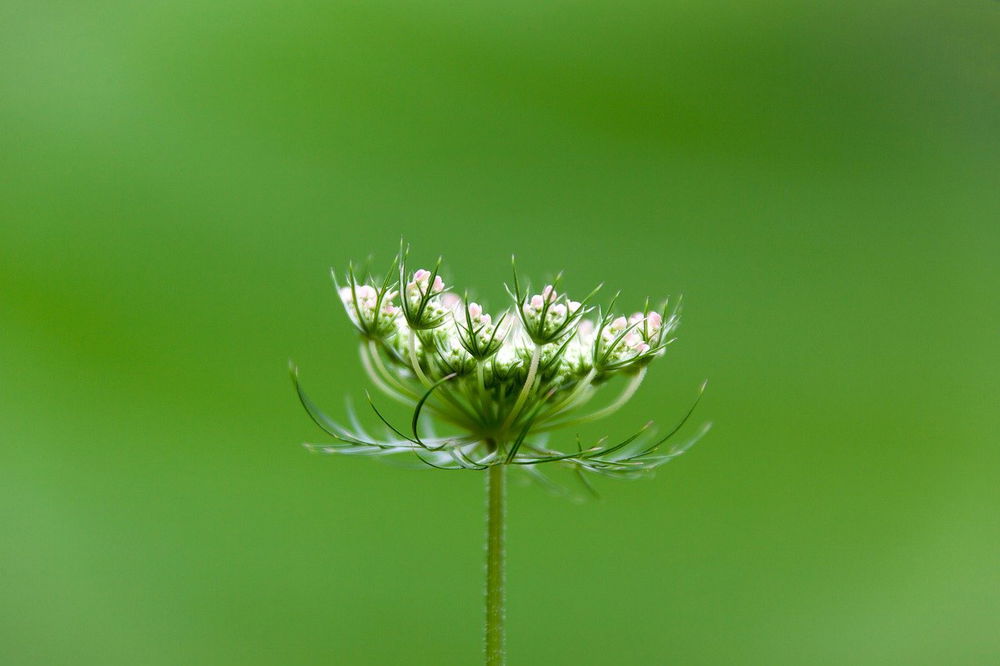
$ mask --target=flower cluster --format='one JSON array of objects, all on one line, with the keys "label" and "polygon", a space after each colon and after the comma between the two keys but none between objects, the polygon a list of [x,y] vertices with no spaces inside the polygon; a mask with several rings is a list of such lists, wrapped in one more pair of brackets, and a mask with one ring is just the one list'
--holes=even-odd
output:
[{"label": "flower cluster", "polygon": [[[523,288],[515,270],[509,309],[491,314],[480,304],[451,290],[440,275],[440,259],[433,269],[408,270],[406,250],[397,256],[389,273],[398,279],[360,279],[351,269],[338,292],[349,317],[361,335],[361,359],[374,385],[390,397],[414,409],[409,434],[384,420],[391,436],[378,441],[358,429],[345,429],[321,412],[303,392],[293,371],[301,400],[315,421],[337,440],[337,444],[310,445],[322,452],[373,454],[412,452],[428,466],[449,469],[483,469],[496,464],[532,465],[553,461],[584,471],[627,477],[653,468],[684,451],[694,440],[663,454],[657,450],[685,421],[659,439],[648,426],[618,445],[599,444],[566,452],[545,446],[544,433],[608,416],[629,400],[642,381],[651,362],[663,355],[679,322],[679,310],[645,308],[630,315],[618,315],[592,304],[597,289],[578,301],[561,292],[559,277],[535,294]],[[611,379],[624,378],[622,393],[604,405],[584,414],[579,413]],[[448,424],[459,433],[448,437],[430,437],[422,415]]]}]

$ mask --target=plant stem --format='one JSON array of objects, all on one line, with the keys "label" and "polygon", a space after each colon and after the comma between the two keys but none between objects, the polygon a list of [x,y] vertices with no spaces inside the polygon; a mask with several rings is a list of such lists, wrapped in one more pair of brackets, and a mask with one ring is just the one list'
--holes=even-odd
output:
[{"label": "plant stem", "polygon": [[505,464],[496,464],[489,467],[487,474],[487,548],[485,649],[487,666],[502,666],[504,662],[504,536],[505,510]]},{"label": "plant stem", "polygon": [[514,421],[521,409],[534,383],[539,363],[541,352],[541,345],[536,344],[532,355],[528,373],[523,387],[518,396],[514,405],[503,423],[502,430],[506,430]]},{"label": "plant stem", "polygon": [[409,354],[412,368],[419,380],[425,387],[429,388],[431,383],[422,370],[416,354],[416,331],[411,330],[409,337]]},{"label": "plant stem", "polygon": [[630,379],[623,392],[613,403],[593,413],[579,417],[547,424],[536,429],[536,432],[541,432],[566,426],[579,424],[601,419],[614,413],[630,400],[641,384],[645,376],[647,368],[643,367]]}]

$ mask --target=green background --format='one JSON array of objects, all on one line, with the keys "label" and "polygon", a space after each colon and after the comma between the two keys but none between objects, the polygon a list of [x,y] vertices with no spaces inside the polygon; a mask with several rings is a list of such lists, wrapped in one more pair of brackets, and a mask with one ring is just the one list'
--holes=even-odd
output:
[{"label": "green background", "polygon": [[703,378],[711,384],[695,420],[716,423],[707,439],[649,481],[599,484],[603,500],[577,504],[513,482],[509,516],[509,658],[511,664],[973,664],[1000,663],[1000,449],[1000,314],[997,303],[1000,202],[1000,5],[993,1],[853,2],[730,1],[608,2],[3,2],[0,9],[0,664],[22,665],[475,664],[480,658],[483,480],[481,474],[402,471],[366,460],[308,455],[299,443],[324,440],[294,399],[285,364],[293,357],[310,392],[335,415],[366,387],[350,329],[326,271],[372,255],[387,263],[404,235],[423,264],[445,255],[449,279],[501,309],[511,253],[536,283],[561,268],[574,295],[603,280],[632,309],[646,296],[685,295],[681,335],[631,404],[593,431],[624,435],[650,417],[670,421],[683,411]]}]

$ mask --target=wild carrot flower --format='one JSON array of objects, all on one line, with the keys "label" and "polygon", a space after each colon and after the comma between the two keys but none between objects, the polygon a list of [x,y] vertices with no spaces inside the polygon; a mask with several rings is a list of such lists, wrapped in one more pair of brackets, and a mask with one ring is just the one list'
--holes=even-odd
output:
[{"label": "wild carrot flower", "polygon": [[[614,313],[615,298],[606,309],[593,303],[600,286],[577,301],[562,291],[560,276],[535,294],[522,285],[515,269],[509,309],[490,314],[481,304],[449,290],[440,274],[441,260],[431,269],[408,270],[408,249],[403,248],[381,280],[369,275],[360,280],[351,267],[338,291],[348,317],[360,333],[359,357],[374,387],[413,410],[407,427],[390,423],[369,397],[370,406],[386,428],[384,437],[371,436],[351,414],[349,428],[331,419],[304,393],[294,366],[291,373],[300,399],[311,418],[335,441],[305,446],[320,453],[376,456],[407,455],[434,469],[488,471],[487,664],[502,663],[502,554],[504,469],[518,468],[547,483],[542,466],[568,467],[591,493],[590,475],[626,478],[644,475],[681,454],[708,430],[707,423],[691,438],[662,452],[661,446],[676,434],[694,410],[693,404],[674,427],[658,437],[650,422],[629,437],[611,444],[603,438],[585,447],[578,437],[571,447],[554,448],[547,443],[548,433],[610,416],[627,402],[638,389],[651,363],[664,354],[679,323],[679,308],[645,309],[628,315]],[[624,385],[615,398],[588,412],[583,409],[619,377]],[[452,434],[435,436],[431,421],[447,427]]]}]

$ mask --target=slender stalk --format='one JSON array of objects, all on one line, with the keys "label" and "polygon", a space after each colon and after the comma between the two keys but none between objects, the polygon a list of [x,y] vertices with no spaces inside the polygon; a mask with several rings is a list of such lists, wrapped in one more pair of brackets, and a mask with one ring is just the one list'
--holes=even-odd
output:
[{"label": "slender stalk", "polygon": [[413,400],[402,395],[390,387],[380,378],[376,372],[371,359],[367,355],[368,351],[363,341],[359,347],[359,354],[365,371],[369,378],[376,387],[388,396],[401,403],[408,406],[413,404]]},{"label": "slender stalk", "polygon": [[623,392],[616,401],[604,408],[598,411],[582,417],[574,422],[587,422],[600,419],[610,415],[614,413],[630,400],[641,384],[646,374],[647,368],[643,367],[632,377]]},{"label": "slender stalk", "polygon": [[[377,348],[370,342],[368,347],[362,342],[359,349],[362,364],[369,378],[378,389],[401,404],[411,407],[419,396],[389,375],[377,352]],[[426,406],[443,419],[462,428],[470,428],[470,423],[450,415],[435,405],[430,404]],[[405,390],[409,395],[398,392],[387,382],[392,379],[392,383],[399,386],[401,390]],[[373,362],[374,358],[377,362],[377,366]],[[380,372],[375,372],[378,367]]]},{"label": "slender stalk", "polygon": [[563,400],[544,417],[537,422],[541,423],[547,421],[576,406],[574,403],[581,394],[591,388],[591,383],[596,375],[596,370],[591,369],[583,379],[579,381],[575,389]]},{"label": "slender stalk", "polygon": [[416,331],[411,330],[409,337],[409,354],[412,368],[420,381],[425,387],[429,388],[432,383],[423,372],[418,360],[416,353]]},{"label": "slender stalk", "polygon": [[486,599],[485,650],[487,666],[502,666],[505,660],[504,645],[504,536],[505,510],[505,464],[497,464],[489,467],[487,474],[487,536]]},{"label": "slender stalk", "polygon": [[477,377],[480,397],[479,404],[482,416],[486,422],[492,422],[495,418],[495,404],[486,389],[485,382],[484,369],[485,361],[481,361],[477,363]]},{"label": "slender stalk", "polygon": [[646,374],[646,368],[642,368],[630,379],[623,392],[614,402],[603,408],[595,412],[575,418],[547,424],[536,429],[536,433],[559,428],[569,425],[575,425],[601,419],[614,413],[630,400],[641,384]]},{"label": "slender stalk", "polygon": [[386,383],[392,385],[402,393],[411,397],[415,400],[419,400],[420,394],[415,392],[410,388],[406,386],[398,379],[389,372],[385,365],[379,352],[378,347],[374,340],[368,340],[368,351],[380,375]]},{"label": "slender stalk", "polygon": [[[471,427],[475,427],[478,421],[477,416],[472,410],[461,403],[450,392],[446,387],[441,387],[437,394],[442,397],[449,403],[458,410],[459,415],[468,420]],[[416,351],[416,332],[411,330],[409,338],[409,355],[412,368],[421,383],[428,389],[434,384],[426,375],[421,368]],[[443,413],[443,410],[437,409],[438,413]],[[451,419],[453,423],[457,421],[455,419]]]},{"label": "slender stalk", "polygon": [[517,398],[514,405],[503,423],[502,430],[506,430],[514,421],[516,417],[519,413],[534,383],[539,363],[541,352],[541,345],[536,344],[532,355],[528,373],[524,385]]}]

